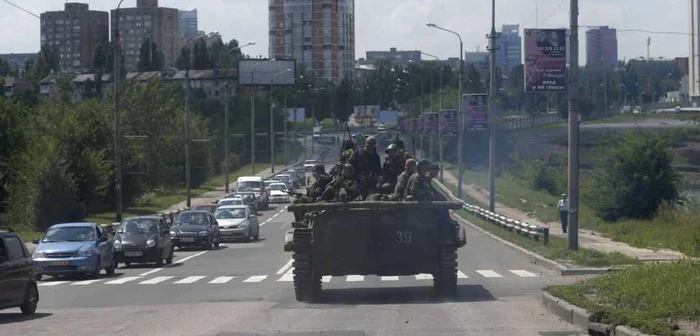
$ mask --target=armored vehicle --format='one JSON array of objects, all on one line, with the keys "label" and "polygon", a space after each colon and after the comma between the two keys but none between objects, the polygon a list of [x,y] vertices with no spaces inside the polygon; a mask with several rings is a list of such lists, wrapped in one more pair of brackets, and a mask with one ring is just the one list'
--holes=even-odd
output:
[{"label": "armored vehicle", "polygon": [[305,221],[293,223],[293,228],[287,234],[284,250],[293,252],[294,282],[295,295],[298,301],[314,302],[321,290],[321,277],[327,275],[333,276],[358,275],[399,276],[422,274],[433,274],[434,287],[438,294],[447,297],[456,295],[457,277],[457,248],[464,246],[458,242],[458,225],[449,218],[448,209],[460,209],[462,205],[456,202],[434,202],[363,201],[359,202],[299,204],[290,205],[288,211],[306,211]]}]

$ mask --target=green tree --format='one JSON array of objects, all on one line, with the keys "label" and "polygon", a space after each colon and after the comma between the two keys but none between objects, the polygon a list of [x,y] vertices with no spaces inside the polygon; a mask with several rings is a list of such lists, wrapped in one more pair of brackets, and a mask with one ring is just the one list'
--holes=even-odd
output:
[{"label": "green tree", "polygon": [[206,41],[202,39],[199,39],[194,42],[193,54],[192,69],[201,70],[208,69],[212,69],[211,59],[207,45]]},{"label": "green tree", "polygon": [[629,131],[619,140],[611,140],[597,166],[591,175],[591,191],[585,195],[598,215],[605,220],[612,221],[622,218],[648,218],[655,214],[662,202],[674,202],[679,196],[679,189],[680,176],[672,166],[673,154],[669,149],[667,143],[661,136],[651,133],[639,131]]},{"label": "green tree", "polygon": [[164,55],[158,48],[156,43],[147,38],[142,44],[140,48],[139,56],[138,69],[139,72],[160,71],[163,69],[164,61]]},{"label": "green tree", "polygon": [[191,49],[188,47],[183,47],[176,61],[176,68],[180,70],[190,69],[191,67]]},{"label": "green tree", "polygon": [[10,66],[8,62],[3,60],[0,60],[0,76],[5,76],[9,74],[10,74],[11,71]]}]

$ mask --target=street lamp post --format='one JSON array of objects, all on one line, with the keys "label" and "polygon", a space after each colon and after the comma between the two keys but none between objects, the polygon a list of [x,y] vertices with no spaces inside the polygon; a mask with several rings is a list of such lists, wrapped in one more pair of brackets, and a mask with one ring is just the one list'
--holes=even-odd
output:
[{"label": "street lamp post", "polygon": [[115,11],[115,21],[113,67],[113,76],[112,74],[114,89],[114,144],[115,166],[115,176],[116,222],[121,222],[123,213],[122,194],[122,176],[120,126],[119,99],[119,84],[120,56],[119,51],[120,47],[119,34],[119,10],[124,0],[121,0],[118,5]]},{"label": "street lamp post", "polygon": [[496,133],[496,120],[494,108],[495,106],[496,84],[496,48],[495,43],[497,37],[495,27],[495,0],[492,0],[492,16],[491,29],[489,37],[490,67],[490,80],[488,100],[489,136],[489,191],[490,195],[489,200],[489,208],[491,212],[495,212],[495,199],[496,195],[495,186],[495,173],[496,155],[495,151]]},{"label": "street lamp post", "polygon": [[[408,75],[419,79],[421,83],[421,91],[420,106],[421,104],[420,113],[422,115],[424,115],[423,99],[424,95],[424,82],[422,76],[416,75],[404,69],[402,72]],[[423,153],[425,155],[423,136],[422,134],[420,137],[420,146]]]},{"label": "street lamp post", "polygon": [[[274,121],[274,104],[272,100],[272,96],[270,94],[270,140],[271,146],[270,144],[271,158],[271,171],[274,175],[275,171],[275,158],[274,154],[275,150],[274,144],[275,145]],[[274,85],[276,77],[283,74],[291,72],[291,69],[287,69],[277,73],[273,76],[272,80],[272,84]],[[285,120],[285,128],[286,126],[286,118]]]},{"label": "street lamp post", "polygon": [[464,58],[463,47],[463,42],[461,36],[455,32],[436,25],[432,23],[427,23],[428,27],[434,28],[454,34],[459,38],[460,44],[460,48],[459,55],[460,59],[459,80],[458,117],[459,122],[458,133],[458,178],[457,197],[461,199],[462,195],[463,163],[463,148],[464,138],[463,134],[464,124],[464,116],[462,106],[463,77],[464,67],[463,56]]},{"label": "street lamp post", "polygon": [[[251,109],[251,156],[252,174],[255,175],[255,142],[256,138],[255,129],[255,91],[253,90],[250,95]],[[265,64],[269,62],[275,61],[275,59],[271,59],[266,61],[258,63],[252,67],[251,72],[251,85],[255,86],[254,76],[256,68],[261,65]]]},{"label": "street lamp post", "polygon": [[[443,181],[443,152],[442,129],[441,121],[442,99],[442,89],[443,83],[442,72],[442,68],[443,67],[439,66],[439,94],[438,129],[438,158],[440,170],[440,180]],[[441,60],[437,56],[423,52],[421,53],[425,55],[434,58],[439,64]]]}]

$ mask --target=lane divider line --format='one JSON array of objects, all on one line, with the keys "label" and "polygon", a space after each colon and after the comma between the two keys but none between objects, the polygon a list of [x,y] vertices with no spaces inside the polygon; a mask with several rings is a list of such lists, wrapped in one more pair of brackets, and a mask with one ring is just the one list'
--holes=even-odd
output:
[{"label": "lane divider line", "polygon": [[277,217],[287,210],[288,206],[286,206],[281,210],[279,211],[271,217],[269,218],[259,225],[261,227],[270,222]]},{"label": "lane divider line", "polygon": [[202,251],[200,252],[195,254],[184,258],[179,260],[174,261],[174,263],[170,265],[168,265],[151,270],[143,273],[139,275],[141,277],[149,275],[157,272],[165,268],[169,268],[176,264],[180,264],[186,261],[204,254],[209,251]]},{"label": "lane divider line", "polygon": [[286,270],[292,266],[293,261],[294,260],[290,258],[288,262],[277,271],[276,274],[281,274],[285,273]]}]

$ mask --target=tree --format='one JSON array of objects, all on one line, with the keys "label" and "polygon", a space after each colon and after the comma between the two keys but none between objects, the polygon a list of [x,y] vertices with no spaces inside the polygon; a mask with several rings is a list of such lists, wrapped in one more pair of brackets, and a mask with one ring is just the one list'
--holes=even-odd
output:
[{"label": "tree", "polygon": [[201,70],[208,69],[212,69],[211,60],[206,41],[202,39],[198,39],[194,44],[193,55],[194,53],[192,64],[192,69]]},{"label": "tree", "polygon": [[164,54],[160,51],[159,51],[156,43],[151,41],[147,38],[142,44],[140,48],[138,67],[138,72],[160,71],[162,70],[164,61]]},{"label": "tree", "polygon": [[190,69],[191,67],[191,49],[188,48],[190,47],[183,47],[176,61],[176,68],[180,70]]},{"label": "tree", "polygon": [[0,76],[5,76],[9,74],[10,74],[11,71],[10,66],[8,62],[3,60],[0,60]]}]

